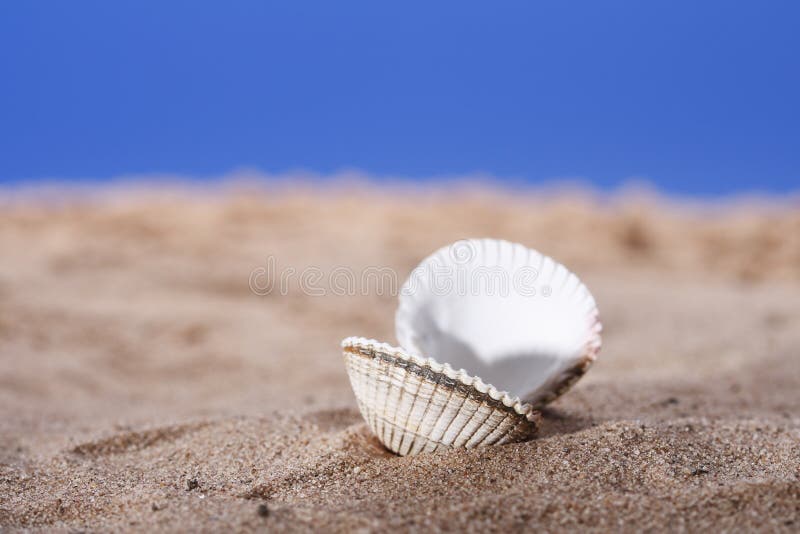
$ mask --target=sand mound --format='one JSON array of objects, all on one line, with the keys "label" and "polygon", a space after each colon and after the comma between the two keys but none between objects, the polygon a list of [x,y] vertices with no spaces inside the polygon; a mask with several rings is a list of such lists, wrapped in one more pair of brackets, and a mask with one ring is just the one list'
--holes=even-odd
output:
[{"label": "sand mound", "polygon": [[[739,205],[704,215],[676,206],[589,200],[579,197],[540,198],[471,193],[455,197],[350,191],[346,194],[252,193],[215,198],[194,194],[157,194],[52,205],[30,202],[7,206],[0,215],[0,464],[0,527],[54,530],[336,530],[434,527],[444,529],[734,530],[796,531],[800,523],[800,221],[797,211]],[[324,280],[325,296],[315,296],[290,283],[286,292],[253,293],[251,275],[274,258],[278,269],[392,267],[401,281],[418,260],[442,244],[467,236],[497,236],[526,243],[554,256],[576,271],[596,295],[605,327],[605,345],[596,366],[576,387],[545,412],[541,437],[528,443],[400,458],[385,452],[356,412],[338,348],[341,337],[363,335],[393,341],[394,296],[373,289],[340,295]]]}]

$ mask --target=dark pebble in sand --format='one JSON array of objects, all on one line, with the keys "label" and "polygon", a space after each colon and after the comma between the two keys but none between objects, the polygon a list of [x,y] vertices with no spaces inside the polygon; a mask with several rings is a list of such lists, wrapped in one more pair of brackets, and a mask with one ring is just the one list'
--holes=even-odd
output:
[{"label": "dark pebble in sand", "polygon": [[187,491],[191,491],[199,487],[199,483],[197,479],[191,479],[186,482]]},{"label": "dark pebble in sand", "polygon": [[258,506],[257,511],[258,515],[262,517],[268,517],[270,512],[269,513],[269,509],[267,505],[262,503]]}]

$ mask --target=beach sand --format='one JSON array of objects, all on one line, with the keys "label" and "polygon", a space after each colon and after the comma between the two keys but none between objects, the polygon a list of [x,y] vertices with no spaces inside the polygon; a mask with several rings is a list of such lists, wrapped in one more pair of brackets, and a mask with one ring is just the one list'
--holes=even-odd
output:
[{"label": "beach sand", "polygon": [[[745,201],[718,207],[678,204],[647,197],[596,198],[587,193],[514,194],[470,188],[457,192],[370,189],[353,185],[317,191],[239,186],[215,193],[188,190],[112,191],[102,195],[6,200],[0,216],[0,529],[62,531],[199,531],[403,529],[488,530],[535,528],[547,530],[800,531],[800,209]],[[285,290],[257,295],[249,285],[273,261],[279,273],[315,267],[327,276],[339,266],[361,273],[370,266],[395,269],[400,283],[419,260],[440,246],[464,237],[499,237],[526,244],[558,259],[579,275],[595,295],[604,325],[604,346],[594,367],[574,388],[545,411],[540,437],[526,443],[400,458],[385,451],[363,423],[350,390],[339,347],[342,337],[358,335],[392,342],[396,295],[373,288],[306,294],[293,277]]]}]

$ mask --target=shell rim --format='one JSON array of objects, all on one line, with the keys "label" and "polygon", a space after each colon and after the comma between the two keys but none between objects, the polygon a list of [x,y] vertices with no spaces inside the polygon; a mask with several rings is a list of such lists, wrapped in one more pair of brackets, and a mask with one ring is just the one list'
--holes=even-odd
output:
[{"label": "shell rim", "polygon": [[523,402],[520,398],[498,389],[494,386],[483,381],[480,377],[471,375],[464,369],[455,370],[447,363],[441,364],[432,358],[417,356],[407,352],[402,348],[372,339],[356,336],[350,336],[341,341],[341,349],[354,348],[364,348],[370,350],[383,352],[400,359],[428,369],[435,373],[443,374],[452,380],[456,380],[465,387],[472,388],[483,395],[487,395],[492,399],[501,403],[506,407],[513,410],[517,415],[524,417],[530,422],[535,423],[539,420],[539,412],[535,410],[532,404]]}]

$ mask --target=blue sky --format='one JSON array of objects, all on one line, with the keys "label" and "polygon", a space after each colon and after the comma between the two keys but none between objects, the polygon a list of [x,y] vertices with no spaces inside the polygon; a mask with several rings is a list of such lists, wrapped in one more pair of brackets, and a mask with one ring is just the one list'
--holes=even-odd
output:
[{"label": "blue sky", "polygon": [[120,175],[171,173],[207,179],[246,166],[275,174],[301,168],[326,175],[350,167],[377,176],[405,176],[413,179],[479,173],[532,183],[557,179],[580,179],[607,190],[633,179],[646,179],[668,193],[699,195],[759,192],[781,193],[800,188],[800,2],[593,1],[505,2],[373,2],[39,1],[0,2],[0,182],[105,179]]}]

